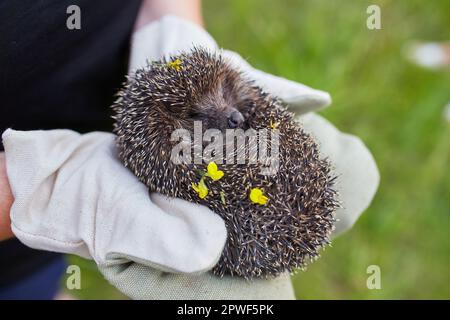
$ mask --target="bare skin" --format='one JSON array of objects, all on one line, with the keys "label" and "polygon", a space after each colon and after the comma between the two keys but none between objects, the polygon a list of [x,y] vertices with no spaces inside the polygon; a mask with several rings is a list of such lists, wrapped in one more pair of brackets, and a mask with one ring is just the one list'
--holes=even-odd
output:
[{"label": "bare skin", "polygon": [[[201,0],[144,0],[141,5],[135,24],[134,29],[137,30],[154,20],[158,19],[165,15],[174,15],[188,20],[197,24],[203,26],[203,21],[201,7]],[[10,187],[6,172],[6,164],[4,152],[0,152],[0,241],[2,241],[14,237],[11,228],[10,211],[14,199]]]},{"label": "bare skin", "polygon": [[151,21],[156,20],[168,14],[180,17],[195,23],[203,27],[203,20],[201,6],[201,0],[147,0],[142,3],[135,25],[135,30],[139,29]]},{"label": "bare skin", "polygon": [[449,66],[450,66],[450,42],[443,44],[442,45],[442,46],[446,53],[446,65]]},{"label": "bare skin", "polygon": [[10,187],[6,172],[6,165],[5,156],[4,152],[0,152],[0,241],[13,237],[13,234],[11,230],[10,211],[13,201],[13,196]]}]

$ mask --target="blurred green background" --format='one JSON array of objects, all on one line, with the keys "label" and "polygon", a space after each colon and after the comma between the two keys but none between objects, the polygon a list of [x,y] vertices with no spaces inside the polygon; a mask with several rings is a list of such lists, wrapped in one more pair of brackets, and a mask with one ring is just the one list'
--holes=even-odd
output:
[{"label": "blurred green background", "polygon": [[[360,136],[373,153],[381,172],[381,185],[374,201],[351,231],[337,239],[307,271],[298,273],[292,277],[298,299],[395,299],[450,298],[450,173],[450,123],[445,121],[443,115],[444,106],[450,101],[450,71],[431,72],[408,63],[403,56],[404,45],[412,40],[450,40],[450,0],[400,0],[372,1],[350,0],[314,0],[294,1],[252,0],[214,1],[204,1],[204,13],[207,29],[221,46],[238,52],[256,67],[330,92],[333,98],[333,106],[320,113],[342,130]],[[70,291],[74,295],[83,298],[120,298],[124,297],[103,280],[92,263],[70,256],[70,262],[80,264],[82,271],[82,290]],[[368,30],[366,26],[367,7],[374,3],[381,7],[382,30]],[[378,265],[381,269],[381,290],[369,290],[366,285],[368,265]]]}]

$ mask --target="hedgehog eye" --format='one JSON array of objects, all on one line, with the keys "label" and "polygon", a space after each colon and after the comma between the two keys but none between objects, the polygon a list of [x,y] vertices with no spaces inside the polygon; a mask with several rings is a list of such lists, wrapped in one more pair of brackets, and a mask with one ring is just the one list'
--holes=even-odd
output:
[{"label": "hedgehog eye", "polygon": [[190,112],[189,115],[190,118],[196,120],[200,120],[204,118],[203,114],[199,112],[193,111],[194,112]]},{"label": "hedgehog eye", "polygon": [[237,109],[241,112],[245,119],[249,119],[248,118],[250,115],[251,111],[254,107],[254,103],[252,102],[248,103],[247,103],[239,108]]}]

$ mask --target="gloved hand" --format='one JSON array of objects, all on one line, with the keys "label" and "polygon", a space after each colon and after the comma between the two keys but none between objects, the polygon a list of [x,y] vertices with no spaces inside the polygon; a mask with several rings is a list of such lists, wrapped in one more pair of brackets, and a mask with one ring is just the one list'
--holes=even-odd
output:
[{"label": "gloved hand", "polygon": [[[222,219],[207,208],[181,199],[170,198],[154,193],[149,197],[148,189],[117,159],[113,133],[95,132],[82,135],[70,130],[30,131],[18,131],[7,129],[2,136],[5,150],[7,173],[14,199],[11,211],[11,225],[13,232],[20,241],[32,248],[74,254],[94,260],[107,279],[132,298],[167,298],[180,299],[209,298],[213,299],[226,298],[255,298],[286,299],[294,297],[288,275],[274,280],[249,282],[236,278],[220,279],[209,273],[201,273],[212,268],[220,257],[226,238],[226,230]],[[272,290],[268,293],[264,292],[268,284]]]},{"label": "gloved hand", "polygon": [[117,262],[119,256],[125,256],[146,265],[151,265],[159,270],[180,273],[196,273],[210,270],[219,259],[226,239],[226,230],[223,221],[208,208],[179,199],[169,199],[155,193],[150,201],[148,190],[117,158],[113,134],[97,132],[81,135],[69,130],[31,131],[16,131],[8,129],[2,135],[5,152],[7,173],[14,199],[11,214],[12,231],[20,241],[32,248],[75,254],[87,258],[92,258],[100,266]]},{"label": "gloved hand", "polygon": [[[109,281],[127,295],[136,299],[290,299],[294,297],[289,275],[285,274],[275,279],[246,281],[242,279],[229,277],[219,278],[209,273],[193,275],[177,274],[162,272],[123,255],[117,256],[130,262],[125,269],[121,263],[112,263],[100,266],[100,270]],[[379,177],[375,163],[370,153],[357,137],[342,134],[325,120],[315,114],[308,114],[298,120],[304,123],[305,129],[316,137],[323,155],[333,162],[339,175],[338,187],[344,207],[337,212],[338,224],[335,234],[349,229],[370,202],[377,188]],[[130,74],[138,68],[146,65],[148,61],[157,60],[182,51],[188,51],[194,46],[200,46],[215,50],[219,50],[213,38],[199,26],[172,16],[167,16],[142,28],[133,37],[130,59]],[[331,101],[327,93],[253,69],[250,65],[237,54],[226,50],[221,53],[266,91],[277,96],[287,104],[291,110],[301,115],[328,105]]]}]

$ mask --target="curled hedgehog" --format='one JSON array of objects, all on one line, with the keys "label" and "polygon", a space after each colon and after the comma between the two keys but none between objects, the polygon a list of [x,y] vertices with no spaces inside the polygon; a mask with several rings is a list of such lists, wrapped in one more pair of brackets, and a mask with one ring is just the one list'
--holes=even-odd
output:
[{"label": "curled hedgehog", "polygon": [[[284,272],[291,272],[298,268],[304,268],[309,261],[317,258],[322,248],[330,243],[330,235],[334,227],[334,214],[338,206],[337,193],[334,187],[335,177],[332,172],[330,163],[321,157],[317,145],[311,136],[304,132],[293,116],[277,98],[266,93],[232,65],[219,53],[213,53],[201,48],[196,48],[191,51],[150,63],[147,67],[139,69],[128,79],[113,106],[119,158],[152,192],[157,192],[207,206],[224,220],[228,233],[226,244],[221,256],[213,271],[218,276],[228,275],[239,276],[249,279],[274,277]],[[246,136],[245,150],[228,141],[223,145],[223,152],[213,151],[210,158],[194,147],[189,150],[188,161],[173,162],[173,150],[185,143],[192,147],[192,140],[181,142],[173,139],[173,133],[180,129],[189,134],[194,134],[196,123],[201,123],[202,130],[214,129],[221,134],[233,129],[257,132],[266,130],[277,133],[277,165],[275,171],[267,172],[263,170],[271,166],[273,158],[254,159],[263,139],[257,133],[255,141],[252,136]],[[233,160],[244,151],[245,161],[220,161],[226,152],[228,158],[231,150]],[[275,146],[274,140],[264,139],[268,149]],[[199,156],[202,161],[191,161]],[[205,147],[205,140],[201,140],[200,144]]]}]

